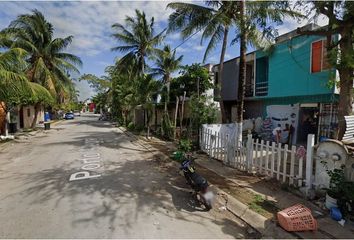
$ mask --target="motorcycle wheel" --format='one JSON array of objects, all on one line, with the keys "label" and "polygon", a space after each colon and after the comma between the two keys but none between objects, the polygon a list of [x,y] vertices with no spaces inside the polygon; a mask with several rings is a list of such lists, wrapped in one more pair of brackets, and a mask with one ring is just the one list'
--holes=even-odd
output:
[{"label": "motorcycle wheel", "polygon": [[204,206],[206,211],[210,211],[212,208],[212,204],[210,200],[206,200],[203,196],[200,195],[200,198],[201,202]]}]

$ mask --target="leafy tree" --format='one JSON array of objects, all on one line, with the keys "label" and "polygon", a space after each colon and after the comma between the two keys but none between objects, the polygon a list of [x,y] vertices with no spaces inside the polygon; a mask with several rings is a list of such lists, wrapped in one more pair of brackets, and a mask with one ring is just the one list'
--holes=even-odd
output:
[{"label": "leafy tree", "polygon": [[217,118],[217,108],[215,104],[211,101],[210,97],[204,95],[200,96],[196,95],[198,94],[193,94],[190,99],[191,100],[187,103],[189,104],[191,113],[189,130],[188,133],[190,138],[194,137],[193,136],[198,138],[199,129],[201,128],[202,124],[208,124],[215,123],[215,122]]},{"label": "leafy tree", "polygon": [[207,90],[212,88],[213,86],[207,69],[199,64],[193,64],[189,65],[183,66],[180,72],[181,75],[172,80],[171,85],[171,91],[172,99],[174,99],[178,96],[183,96],[185,91],[187,97],[191,97],[193,95],[197,95],[199,90],[200,95]]},{"label": "leafy tree", "polygon": [[154,100],[156,100],[157,94],[161,88],[161,83],[153,79],[152,75],[147,75],[140,77],[140,79],[137,79],[137,89],[136,89],[139,94],[137,94],[138,100],[138,101],[143,107],[146,114],[147,137],[148,139],[150,136],[150,122],[152,114]]},{"label": "leafy tree", "polygon": [[[27,66],[25,70],[26,75],[30,81],[40,84],[50,91],[52,95],[56,97],[59,103],[63,102],[68,95],[72,92],[72,81],[67,73],[78,73],[78,68],[82,63],[79,57],[69,53],[63,52],[69,45],[72,42],[73,36],[69,36],[65,38],[57,38],[53,39],[54,27],[45,18],[42,13],[37,10],[33,10],[31,14],[27,14],[19,15],[15,20],[10,23],[9,27],[1,31],[8,37],[5,39],[1,39],[1,45],[11,48],[20,48],[24,50],[28,53],[26,57]],[[32,123],[32,128],[36,124],[40,101],[35,106],[35,117]]]},{"label": "leafy tree", "polygon": [[[241,138],[246,74],[246,60],[247,44],[252,44],[256,46],[264,45],[269,46],[269,41],[264,40],[274,38],[276,32],[273,25],[281,24],[285,16],[296,17],[300,17],[300,14],[291,10],[289,2],[285,1],[248,1],[242,0],[240,1],[205,1],[207,7],[186,3],[175,3],[167,5],[176,10],[170,17],[170,29],[175,30],[181,30],[184,37],[189,36],[197,31],[203,30],[202,38],[211,38],[207,49],[206,54],[215,47],[218,42],[223,38],[223,45],[220,59],[219,74],[222,78],[224,56],[226,47],[228,30],[232,27],[236,28],[236,36],[232,42],[233,43],[240,41],[239,88],[235,90],[238,91],[237,116],[237,125],[240,133],[238,138]],[[220,104],[222,115],[222,122],[226,121],[222,98]],[[222,92],[223,86],[220,86]],[[223,83],[221,78],[220,83]]]},{"label": "leafy tree", "polygon": [[[222,83],[224,58],[226,53],[227,41],[230,27],[232,26],[233,15],[233,1],[205,1],[205,6],[203,6],[196,4],[180,2],[175,2],[168,4],[168,7],[176,11],[169,16],[169,32],[180,30],[183,38],[185,39],[195,33],[195,32],[203,30],[201,42],[209,37],[210,39],[204,55],[203,63],[214,48],[215,49],[220,41],[222,41],[222,46],[219,65],[219,86],[222,95],[223,88]],[[222,122],[226,123],[226,116],[222,98],[220,96],[219,101],[222,118]],[[219,6],[219,2],[223,5]]]},{"label": "leafy tree", "polygon": [[[36,103],[37,102],[51,103],[53,99],[48,91],[40,85],[35,83],[29,82],[23,71],[26,65],[27,64],[23,61],[23,57],[26,53],[23,49],[14,48],[4,52],[0,52],[0,104],[2,108],[5,112],[7,114],[11,109],[20,104]],[[5,134],[7,135],[7,119],[5,119]],[[0,126],[0,129],[4,127]]]},{"label": "leafy tree", "polygon": [[157,46],[162,42],[163,38],[163,31],[155,35],[154,23],[155,22],[153,17],[148,21],[144,12],[140,12],[139,10],[135,10],[136,15],[135,18],[127,16],[125,20],[125,26],[121,24],[117,23],[112,25],[113,30],[117,31],[112,35],[119,43],[126,44],[112,48],[112,50],[121,52],[126,54],[123,58],[119,59],[121,64],[126,65],[134,61],[136,62],[136,70],[141,74],[145,74],[146,62],[145,58],[148,56],[151,56],[155,54],[157,50]]},{"label": "leafy tree", "polygon": [[169,102],[171,74],[176,71],[181,67],[181,61],[182,63],[183,56],[176,57],[176,50],[172,51],[170,46],[166,44],[163,50],[157,52],[156,66],[157,67],[152,69],[153,74],[156,75],[161,75],[163,80],[163,82],[166,86],[167,93],[166,94],[164,111],[167,113],[167,106]]},{"label": "leafy tree", "polygon": [[[327,54],[329,62],[339,73],[339,86],[340,90],[338,112],[339,128],[338,139],[342,139],[346,129],[344,116],[352,114],[353,90],[354,66],[354,2],[342,0],[343,1],[316,1],[300,2],[298,3],[302,8],[305,4],[308,8],[309,6],[307,15],[315,13],[315,18],[322,14],[328,17],[329,21],[328,25],[312,31],[302,31],[298,28],[298,32],[302,34],[323,36],[327,38]],[[333,38],[334,35],[340,35],[340,39]]]},{"label": "leafy tree", "polygon": [[111,78],[110,80],[109,76],[104,76],[98,77],[92,74],[82,74],[84,75],[80,76],[79,81],[87,81],[92,89],[93,89],[97,92],[105,92],[111,88]]}]

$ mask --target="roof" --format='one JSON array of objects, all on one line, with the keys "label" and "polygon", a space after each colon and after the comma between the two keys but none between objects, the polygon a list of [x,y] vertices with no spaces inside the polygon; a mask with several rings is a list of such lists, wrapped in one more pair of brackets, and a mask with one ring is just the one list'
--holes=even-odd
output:
[{"label": "roof", "polygon": [[[295,37],[300,36],[300,35],[301,34],[297,33],[297,29],[294,30],[289,32],[281,35],[276,38],[275,40],[275,44],[277,44],[288,40]],[[314,30],[320,27],[320,26],[317,25],[312,23],[310,24],[309,24],[299,28],[299,29],[303,31]],[[223,62],[225,63],[236,60],[237,59],[241,57],[240,56],[233,58]],[[259,50],[257,48],[256,50],[249,52],[245,55],[249,55],[252,54],[257,51]],[[217,66],[220,64],[216,64],[213,66]]]}]

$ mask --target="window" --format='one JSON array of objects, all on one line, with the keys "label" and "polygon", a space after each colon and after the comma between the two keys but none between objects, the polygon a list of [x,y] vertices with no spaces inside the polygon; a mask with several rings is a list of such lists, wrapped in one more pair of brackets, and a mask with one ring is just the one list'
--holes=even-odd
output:
[{"label": "window", "polygon": [[27,116],[30,117],[31,115],[31,113],[30,108],[27,108]]},{"label": "window", "polygon": [[313,41],[311,48],[311,72],[314,73],[320,72],[328,69],[329,67],[328,60],[327,62],[327,57],[326,40],[322,40],[314,42]]}]

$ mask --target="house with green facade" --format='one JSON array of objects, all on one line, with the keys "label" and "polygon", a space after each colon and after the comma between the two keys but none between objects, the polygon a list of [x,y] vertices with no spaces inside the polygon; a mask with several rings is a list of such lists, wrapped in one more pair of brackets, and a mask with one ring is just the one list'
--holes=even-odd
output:
[{"label": "house with green facade", "polygon": [[[244,119],[251,119],[259,117],[271,119],[274,127],[279,124],[283,127],[292,125],[294,129],[294,142],[300,144],[306,141],[307,134],[311,133],[316,134],[317,140],[322,137],[333,137],[337,131],[337,112],[338,92],[333,83],[336,77],[336,71],[329,66],[326,59],[326,39],[320,36],[314,36],[298,35],[295,30],[278,37],[272,47],[268,51],[258,50],[252,52],[247,55],[245,107]],[[223,100],[229,121],[233,122],[236,118],[236,110],[237,100],[239,57],[224,62],[223,87],[221,96]],[[214,68],[215,83],[218,84],[218,64]],[[302,28],[308,30],[316,28],[316,25],[311,24]]]}]

